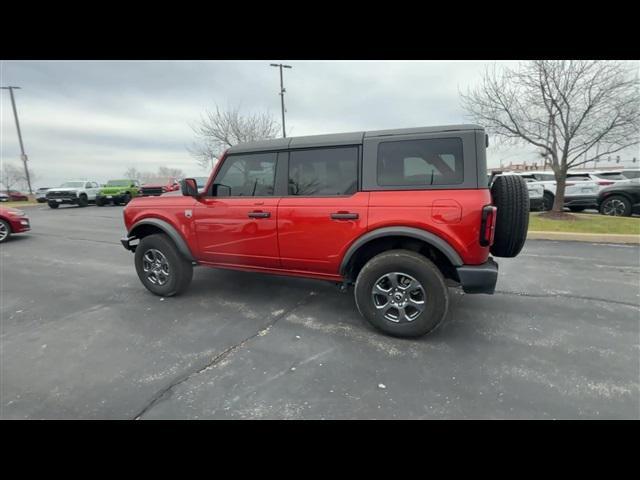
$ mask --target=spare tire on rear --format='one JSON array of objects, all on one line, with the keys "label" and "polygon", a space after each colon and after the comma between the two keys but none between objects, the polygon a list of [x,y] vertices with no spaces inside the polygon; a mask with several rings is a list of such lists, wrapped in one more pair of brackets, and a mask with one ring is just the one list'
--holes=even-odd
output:
[{"label": "spare tire on rear", "polygon": [[526,239],[528,229],[530,204],[526,182],[522,177],[515,175],[502,175],[496,177],[491,186],[491,192],[493,203],[497,208],[494,242],[490,250],[493,255],[499,257],[515,257],[522,249]]}]

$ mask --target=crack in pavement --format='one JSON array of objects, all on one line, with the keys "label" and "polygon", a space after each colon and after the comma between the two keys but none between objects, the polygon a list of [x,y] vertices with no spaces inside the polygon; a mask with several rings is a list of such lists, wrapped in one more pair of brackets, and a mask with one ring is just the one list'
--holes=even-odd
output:
[{"label": "crack in pavement", "polygon": [[148,403],[132,419],[138,420],[166,397],[167,394],[177,386],[189,380],[193,377],[209,369],[214,367],[224,359],[256,337],[265,335],[277,322],[302,305],[310,298],[316,295],[316,291],[312,291],[291,307],[278,315],[264,327],[259,330],[255,333],[245,338],[238,343],[227,348],[204,365],[198,367],[189,373],[187,373],[176,379],[167,386],[154,395]]},{"label": "crack in pavement", "polygon": [[636,308],[640,308],[640,304],[615,300],[584,296],[558,293],[548,294],[535,294],[522,292],[502,291],[497,290],[493,293],[499,294],[519,296],[535,298],[564,298],[577,299],[622,305]]}]

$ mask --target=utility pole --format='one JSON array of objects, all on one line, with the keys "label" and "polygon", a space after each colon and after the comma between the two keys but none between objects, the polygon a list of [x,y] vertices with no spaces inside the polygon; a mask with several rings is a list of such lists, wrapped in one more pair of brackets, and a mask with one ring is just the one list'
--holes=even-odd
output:
[{"label": "utility pole", "polygon": [[14,96],[13,89],[20,89],[20,87],[14,86],[9,86],[7,87],[0,87],[1,89],[5,89],[9,90],[17,130],[21,152],[21,158],[24,166],[25,172],[25,178],[26,178],[30,194],[33,194],[30,178],[29,172],[27,164],[28,158],[25,153],[24,148],[18,117]]},{"label": "utility pole", "polygon": [[281,90],[279,95],[281,96],[282,121],[283,138],[286,138],[285,121],[285,115],[284,94],[286,91],[283,85],[283,68],[287,68],[291,69],[293,67],[289,65],[277,64],[270,64],[270,66],[275,67],[279,67],[280,71],[280,82]]}]

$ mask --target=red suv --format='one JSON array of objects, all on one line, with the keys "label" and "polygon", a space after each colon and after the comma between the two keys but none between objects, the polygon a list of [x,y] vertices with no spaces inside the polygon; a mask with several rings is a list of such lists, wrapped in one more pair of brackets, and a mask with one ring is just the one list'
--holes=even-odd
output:
[{"label": "red suv", "polygon": [[527,237],[529,200],[525,181],[517,176],[497,176],[489,189],[485,153],[488,138],[480,125],[457,125],[276,139],[236,145],[227,150],[200,193],[194,179],[182,180],[182,196],[139,197],[132,200],[123,211],[128,235],[121,240],[125,248],[135,252],[135,266],[142,283],[154,294],[165,296],[177,295],[190,284],[194,265],[314,278],[335,282],[345,289],[353,284],[356,304],[362,315],[378,329],[397,336],[419,336],[434,330],[445,318],[449,301],[448,285],[460,285],[466,293],[494,293],[499,267],[489,255],[511,257],[518,255]]}]

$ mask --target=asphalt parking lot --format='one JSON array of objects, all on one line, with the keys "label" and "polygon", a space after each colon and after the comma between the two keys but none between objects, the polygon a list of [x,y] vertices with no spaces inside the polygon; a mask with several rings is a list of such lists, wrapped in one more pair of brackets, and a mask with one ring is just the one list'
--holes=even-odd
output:
[{"label": "asphalt parking lot", "polygon": [[132,255],[118,243],[123,233],[122,207],[50,208],[40,206],[27,209],[34,231],[14,237],[0,247],[1,337],[0,417],[4,419],[159,419],[163,418],[276,419],[379,419],[640,418],[640,247],[529,240],[522,254],[514,259],[500,259],[500,277],[496,295],[465,295],[453,288],[449,319],[435,334],[416,340],[392,339],[370,328],[358,314],[351,294],[341,294],[332,284],[301,279],[197,268],[190,289],[180,297],[162,299],[147,292],[136,277]]}]

